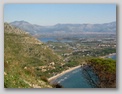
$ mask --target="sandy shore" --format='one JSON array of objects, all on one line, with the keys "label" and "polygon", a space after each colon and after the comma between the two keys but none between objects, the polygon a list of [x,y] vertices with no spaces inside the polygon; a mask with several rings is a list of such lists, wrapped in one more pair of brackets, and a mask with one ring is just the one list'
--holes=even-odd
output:
[{"label": "sandy shore", "polygon": [[[73,67],[58,74],[54,76],[49,78],[48,80],[49,82],[56,79],[61,76],[67,73],[80,67],[82,66],[80,64],[79,66]],[[113,53],[105,56],[100,56],[100,58],[105,58],[109,56],[115,55],[117,53]]]},{"label": "sandy shore", "polygon": [[49,82],[63,75],[67,73],[80,67],[82,66],[80,65],[75,67],[74,67],[64,71],[54,76],[49,78],[48,80]]}]

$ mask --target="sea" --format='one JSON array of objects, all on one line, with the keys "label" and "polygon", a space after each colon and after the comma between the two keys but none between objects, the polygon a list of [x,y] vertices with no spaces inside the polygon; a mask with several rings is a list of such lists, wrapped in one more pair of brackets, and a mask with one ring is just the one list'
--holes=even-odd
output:
[{"label": "sea", "polygon": [[[54,79],[51,83],[55,84],[56,83],[60,84],[61,85],[65,88],[97,88],[96,84],[94,82],[94,85],[91,81],[90,83],[91,79],[88,78],[91,78],[87,76],[89,75],[85,75],[83,71],[84,71],[82,67],[80,68],[78,68],[72,71],[61,76],[55,80]],[[91,76],[94,81],[95,82],[99,81],[96,75],[92,70],[91,68],[89,71],[89,72]],[[107,57],[109,58],[113,58],[112,59],[116,60],[116,54],[111,56]]]},{"label": "sea", "polygon": [[55,37],[47,37],[49,38],[43,37],[45,38],[37,38],[40,40],[45,43],[50,42],[50,41],[53,42],[63,42],[61,43],[68,42],[72,42],[74,40],[61,39],[60,40]]},{"label": "sea", "polygon": [[113,58],[112,59],[116,60],[116,54],[112,55],[107,57],[109,58]]},{"label": "sea", "polygon": [[57,40],[56,39],[51,37],[47,38],[43,37],[45,38],[40,38],[38,39],[45,43],[50,41],[57,42]]}]

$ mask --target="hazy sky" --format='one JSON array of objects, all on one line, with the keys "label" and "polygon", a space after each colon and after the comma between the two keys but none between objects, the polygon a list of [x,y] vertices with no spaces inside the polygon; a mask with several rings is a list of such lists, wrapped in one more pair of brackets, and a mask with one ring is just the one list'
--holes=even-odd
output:
[{"label": "hazy sky", "polygon": [[59,23],[71,23],[75,24],[76,23],[80,24],[85,23],[105,23],[109,22],[116,21],[116,4],[5,4],[4,7],[4,22],[20,21],[22,20],[27,21],[33,24],[46,25],[53,25]]}]

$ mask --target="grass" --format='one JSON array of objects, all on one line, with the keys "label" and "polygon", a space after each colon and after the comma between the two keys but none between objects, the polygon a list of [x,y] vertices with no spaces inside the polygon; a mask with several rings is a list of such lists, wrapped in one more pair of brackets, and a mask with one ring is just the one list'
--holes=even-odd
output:
[{"label": "grass", "polygon": [[106,59],[100,58],[94,58],[88,61],[92,64],[92,66],[96,67],[94,66],[102,67],[104,69],[102,71],[113,73],[117,72],[116,71],[116,61],[111,59],[107,59],[106,57]]},{"label": "grass", "polygon": [[[22,33],[22,34],[17,33],[18,30],[11,26],[11,27],[7,24],[5,24],[4,39],[4,74],[4,87],[7,88],[34,88],[31,84],[39,85],[41,87],[48,88],[46,87],[51,87],[49,84],[49,83],[42,81],[42,79],[40,79],[40,77],[39,73],[42,74],[42,75],[43,81],[49,77],[53,75],[48,73],[50,73],[50,71],[46,71],[44,72],[40,70],[36,71],[38,70],[36,68],[40,66],[46,66],[50,64],[51,62],[55,62],[55,66],[60,66],[60,62],[64,61],[63,60],[49,48],[45,45],[33,37],[27,34]],[[13,31],[15,33],[10,33]],[[48,77],[46,78],[43,77],[43,76]],[[45,69],[48,70],[48,68]],[[41,83],[38,82],[41,81]],[[25,31],[20,31],[23,32]],[[57,70],[56,68],[55,70]]]}]

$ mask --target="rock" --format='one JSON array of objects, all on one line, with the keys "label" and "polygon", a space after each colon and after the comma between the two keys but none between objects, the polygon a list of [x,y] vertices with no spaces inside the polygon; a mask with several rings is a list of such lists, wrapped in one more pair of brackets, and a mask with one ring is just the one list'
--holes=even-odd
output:
[{"label": "rock", "polygon": [[7,75],[6,71],[5,73],[4,71],[4,75]]}]

